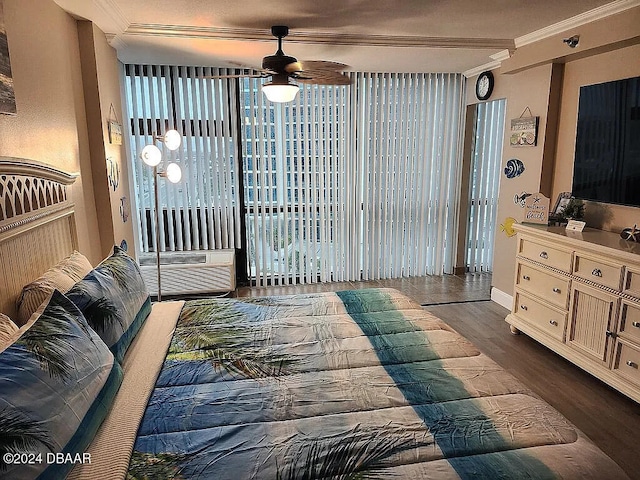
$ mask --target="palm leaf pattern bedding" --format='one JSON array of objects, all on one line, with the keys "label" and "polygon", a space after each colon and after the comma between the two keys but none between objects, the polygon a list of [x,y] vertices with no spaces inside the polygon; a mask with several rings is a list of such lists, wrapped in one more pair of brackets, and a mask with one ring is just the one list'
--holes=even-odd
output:
[{"label": "palm leaf pattern bedding", "polygon": [[476,478],[507,479],[600,478],[604,471],[608,478],[625,478],[620,469],[552,408],[540,400],[448,326],[393,289],[372,289],[318,294],[239,299],[204,299],[185,303],[163,368],[139,429],[128,473],[129,480],[151,478],[196,479],[255,479]]}]

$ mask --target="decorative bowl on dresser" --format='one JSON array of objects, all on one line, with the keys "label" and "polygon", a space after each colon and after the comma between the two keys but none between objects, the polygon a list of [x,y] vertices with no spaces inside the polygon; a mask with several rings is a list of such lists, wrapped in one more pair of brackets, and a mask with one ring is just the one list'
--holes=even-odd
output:
[{"label": "decorative bowl on dresser", "polygon": [[513,226],[517,233],[516,269],[514,287],[514,299],[512,311],[506,318],[513,333],[523,332],[636,401],[640,401],[640,244],[623,240],[618,234],[588,228],[581,232],[567,232],[564,227],[535,226],[518,224]]}]

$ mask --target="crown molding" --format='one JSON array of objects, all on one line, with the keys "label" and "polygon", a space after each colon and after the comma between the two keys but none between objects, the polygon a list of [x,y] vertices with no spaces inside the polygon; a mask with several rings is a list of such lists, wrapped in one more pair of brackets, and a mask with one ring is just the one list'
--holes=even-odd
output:
[{"label": "crown molding", "polygon": [[108,32],[111,33],[123,33],[130,27],[130,23],[123,13],[115,0],[93,0],[94,4],[104,17],[111,19],[117,28],[117,32]]},{"label": "crown molding", "polygon": [[124,39],[122,34],[117,34],[109,33],[105,34],[107,41],[113,48],[117,50],[124,49],[128,46],[127,42]]},{"label": "crown molding", "polygon": [[[514,42],[510,39],[430,37],[418,36],[358,35],[352,34],[319,33],[297,31],[288,33],[287,42],[292,43],[302,43],[363,46],[434,48],[509,49],[514,48]],[[188,26],[154,24],[131,24],[124,33],[125,35],[140,36],[152,36],[207,39],[251,41],[267,41],[272,42],[274,38],[268,31],[248,29]]]},{"label": "crown molding", "polygon": [[467,70],[461,73],[466,77],[464,78],[469,78],[480,74],[481,72],[498,68],[501,66],[501,61],[496,60],[496,61],[489,62],[480,66]]},{"label": "crown molding", "polygon": [[465,71],[464,70],[463,75],[467,78],[475,76],[486,70],[492,70],[501,66],[501,62],[507,59],[511,56],[511,50],[507,49],[499,52],[489,56],[493,61]]},{"label": "crown molding", "polygon": [[596,8],[528,34],[515,39],[515,44],[516,48],[536,42],[588,23],[596,21],[640,5],[640,0],[617,0]]}]

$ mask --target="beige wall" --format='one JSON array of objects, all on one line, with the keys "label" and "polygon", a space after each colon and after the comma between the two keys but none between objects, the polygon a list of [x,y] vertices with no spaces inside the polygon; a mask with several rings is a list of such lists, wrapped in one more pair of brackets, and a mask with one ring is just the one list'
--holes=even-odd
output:
[{"label": "beige wall", "polygon": [[[508,238],[499,226],[507,216],[522,220],[522,210],[513,203],[515,193],[541,191],[549,195],[552,207],[559,192],[571,191],[579,88],[584,85],[640,75],[640,7],[562,33],[519,49],[494,72],[496,79],[494,93],[490,99],[507,98],[507,112],[503,164],[510,158],[519,158],[525,163],[525,173],[512,180],[501,174],[492,284],[499,290],[512,295],[515,267],[515,237]],[[587,226],[616,231],[640,221],[640,208],[635,208],[589,203],[586,210]],[[515,148],[508,145],[509,120],[518,117],[527,105],[540,120],[537,146],[532,148]],[[574,34],[581,34],[580,46],[574,50],[568,48],[561,39]],[[474,89],[475,77],[469,80],[467,103],[475,103]]]},{"label": "beige wall", "polygon": [[[77,22],[51,0],[4,0],[4,13],[17,106],[17,116],[0,115],[0,155],[31,159],[46,163],[67,171],[81,173],[72,188],[72,196],[75,203],[79,245],[79,249],[95,264],[103,258],[105,253],[97,233],[103,217],[97,215],[95,194],[105,189],[104,183],[93,183],[93,169],[99,172],[104,164],[92,158],[89,140],[90,134],[87,115],[90,111],[85,106],[86,77],[84,83]],[[96,29],[96,60],[101,82],[93,81],[105,95],[104,102],[120,105],[117,64],[113,50],[107,44],[103,34]],[[117,229],[113,239],[108,239],[108,245],[125,237],[131,246],[128,234]],[[115,195],[128,190],[126,169],[120,174],[124,180]],[[122,160],[124,156],[110,150],[108,154]],[[95,185],[99,187],[98,192],[94,192]]]},{"label": "beige wall", "polygon": [[[500,199],[498,207],[496,231],[494,246],[493,285],[501,291],[510,293],[512,287],[515,264],[513,260],[515,256],[515,237],[508,237],[500,227],[509,216],[521,222],[524,209],[513,201],[515,195],[523,192],[534,193],[541,190],[541,178],[543,163],[544,144],[549,105],[549,95],[552,76],[552,64],[547,64],[514,75],[501,75],[499,70],[494,71],[495,81],[495,88],[490,100],[506,98],[506,116],[500,180]],[[528,106],[533,116],[540,116],[537,145],[533,147],[513,147],[509,146],[510,120],[521,116]],[[519,176],[508,180],[503,172],[508,160],[514,158],[521,160],[525,166],[525,171]],[[470,78],[468,85],[468,93],[467,102],[475,103],[475,78]]]},{"label": "beige wall", "polygon": [[108,121],[112,120],[122,124],[123,120],[121,101],[119,64],[114,49],[109,45],[103,32],[92,23],[87,21],[79,21],[78,25],[84,94],[87,117],[89,144],[93,176],[93,183],[100,239],[102,256],[108,256],[114,244],[120,244],[124,239],[134,252],[132,221],[130,216],[124,221],[121,213],[122,198],[129,203],[129,186],[125,147],[111,143],[109,136]]},{"label": "beige wall", "polygon": [[[640,75],[640,44],[599,55],[570,62],[565,65],[565,75],[559,129],[561,133],[558,143],[556,165],[553,186],[554,199],[560,192],[571,191],[573,171],[573,161],[575,150],[575,134],[577,127],[577,117],[579,93],[580,86],[632,77]],[[605,204],[589,203],[585,210],[586,220],[589,226],[617,232],[636,223],[640,224],[640,208],[629,207]]]},{"label": "beige wall", "polygon": [[99,260],[100,252],[89,232],[97,232],[97,219],[95,209],[88,151],[87,136],[76,22],[51,0],[4,1],[5,26],[7,34],[17,107],[17,116],[0,115],[0,155],[34,159],[68,171],[81,173],[72,190],[75,204],[80,249],[93,261]]}]

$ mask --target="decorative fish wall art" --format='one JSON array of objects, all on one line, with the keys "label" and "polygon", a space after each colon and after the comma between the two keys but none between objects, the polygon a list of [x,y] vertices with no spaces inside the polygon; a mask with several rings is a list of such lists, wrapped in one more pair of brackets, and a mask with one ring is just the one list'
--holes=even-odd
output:
[{"label": "decorative fish wall art", "polygon": [[517,223],[516,219],[512,217],[506,217],[504,221],[500,226],[502,232],[503,232],[508,236],[506,237],[511,237],[515,235],[516,233],[515,229],[513,227],[514,224]]},{"label": "decorative fish wall art", "polygon": [[525,207],[526,199],[533,194],[529,193],[523,191],[520,195],[516,194],[514,197],[514,204],[518,205],[523,208]]},{"label": "decorative fish wall art", "polygon": [[507,163],[504,172],[507,178],[511,179],[521,175],[525,170],[524,164],[521,160],[517,159],[511,159],[507,161]]}]

